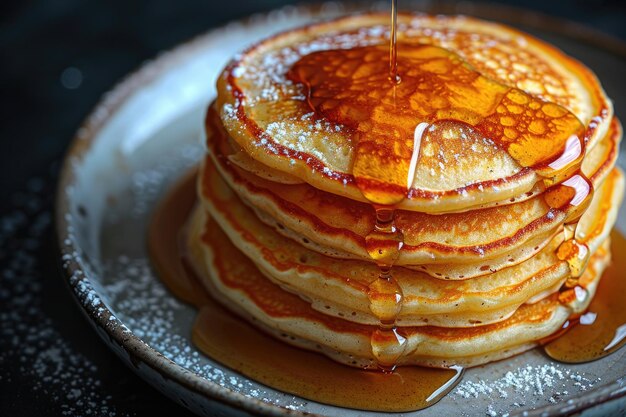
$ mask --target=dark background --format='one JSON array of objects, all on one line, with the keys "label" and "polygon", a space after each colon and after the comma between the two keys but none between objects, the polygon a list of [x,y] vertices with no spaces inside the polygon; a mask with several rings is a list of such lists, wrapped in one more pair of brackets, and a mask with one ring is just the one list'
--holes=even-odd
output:
[{"label": "dark background", "polygon": [[[280,0],[195,1],[171,0],[38,0],[15,2],[0,1],[0,86],[2,105],[0,112],[0,211],[2,215],[20,206],[15,200],[32,184],[33,176],[41,179],[37,186],[42,206],[38,211],[51,209],[57,170],[64,151],[77,128],[102,95],[125,75],[159,53],[211,28],[256,12],[266,11],[292,2]],[[41,280],[43,299],[39,307],[73,348],[96,365],[102,390],[119,414],[144,415],[185,415],[185,411],[170,402],[140,380],[110,353],[83,319],[56,271],[57,258],[50,229],[41,236],[42,246],[37,251],[36,269]],[[626,40],[626,2],[615,0],[501,1],[497,3],[518,6],[523,3],[526,8],[584,24],[618,39]],[[20,371],[20,364],[0,358],[0,416],[39,415],[59,415],[64,411],[54,393],[31,389],[35,383],[27,373]],[[10,245],[5,244],[0,255],[0,263],[11,258]],[[399,0],[399,9],[406,9],[409,1]],[[606,39],[607,44],[620,48],[619,42]],[[17,241],[24,238],[17,231],[13,238]],[[0,276],[0,290],[4,284]]]}]

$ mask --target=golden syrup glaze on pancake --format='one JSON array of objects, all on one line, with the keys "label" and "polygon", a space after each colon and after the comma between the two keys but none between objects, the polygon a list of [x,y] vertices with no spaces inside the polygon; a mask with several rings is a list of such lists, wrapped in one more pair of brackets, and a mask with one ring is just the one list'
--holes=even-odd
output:
[{"label": "golden syrup glaze on pancake", "polygon": [[[261,222],[224,182],[216,170],[211,159],[207,157],[201,170],[198,191],[203,207],[222,228],[236,247],[256,264],[260,271],[274,282],[310,301],[315,309],[355,322],[373,324],[368,312],[367,297],[368,286],[377,276],[376,268],[368,262],[349,260],[336,260],[307,249],[279,234]],[[405,326],[430,324],[445,327],[466,327],[494,322],[509,316],[518,306],[541,293],[556,291],[569,275],[569,268],[553,254],[563,238],[558,236],[538,254],[516,267],[511,267],[490,275],[460,282],[433,279],[422,273],[401,268],[394,268],[394,277],[403,290],[404,302],[397,324]],[[615,220],[615,208],[621,199],[623,181],[618,171],[614,171],[599,190],[581,225],[584,225],[585,241],[593,253],[608,234]]]},{"label": "golden syrup glaze on pancake", "polygon": [[[595,78],[587,69],[555,49],[520,33],[500,26],[465,18],[453,17],[438,19],[420,16],[401,15],[400,20],[406,32],[400,31],[401,43],[431,43],[433,48],[448,47],[491,79],[507,85],[513,83],[534,93],[542,85],[549,90],[538,93],[544,99],[575,109],[588,126],[584,136],[586,141],[598,134],[603,135],[607,119],[611,117],[612,109]],[[229,66],[218,84],[220,91],[229,91],[218,99],[222,118],[233,137],[254,157],[276,168],[293,169],[294,174],[301,175],[299,164],[304,163],[315,174],[303,179],[322,189],[329,191],[317,178],[322,182],[326,179],[343,183],[344,187],[329,190],[355,199],[363,199],[354,189],[356,185],[352,174],[326,166],[322,157],[284,145],[273,139],[272,133],[259,125],[252,115],[247,115],[248,107],[273,100],[286,101],[285,121],[289,122],[289,113],[292,107],[298,108],[297,114],[307,114],[303,108],[302,98],[289,100],[294,95],[293,86],[285,87],[286,91],[272,91],[273,98],[245,97],[246,82],[241,76],[258,54],[267,54],[272,59],[262,60],[263,65],[272,63],[268,70],[280,82],[285,83],[283,76],[287,69],[300,55],[322,49],[360,46],[379,43],[384,30],[380,28],[380,15],[367,15],[342,19],[329,23],[316,25],[274,37],[251,48]],[[411,190],[411,197],[427,199],[431,203],[414,209],[439,211],[438,201],[467,194],[464,204],[470,204],[475,195],[487,195],[487,191],[494,187],[499,188],[499,196],[507,199],[516,195],[507,194],[507,187],[529,175],[523,168],[509,177],[476,183],[442,193],[425,190]],[[569,89],[578,92],[585,85],[579,96],[588,96],[592,109],[583,110],[567,97],[567,81],[564,74],[559,73],[548,59],[548,55],[576,74],[581,84]],[[493,53],[498,60],[512,64],[504,68],[509,74],[502,74],[504,69],[492,60],[476,59],[487,53]],[[308,34],[317,32],[322,33],[309,44],[292,45]],[[334,25],[342,30],[341,42],[327,34]],[[250,136],[238,131],[228,119],[232,116],[237,119],[235,126],[243,126]],[[275,53],[273,43],[284,46],[280,51],[291,50],[284,56]],[[253,141],[254,145],[243,143],[242,135]],[[327,136],[330,142],[337,140],[331,131]],[[367,27],[361,30],[353,30],[360,23]],[[338,144],[337,155],[346,151]],[[543,85],[537,81],[543,74],[545,79]],[[263,71],[264,67],[253,67],[253,71]],[[228,99],[228,95],[234,96],[234,101]],[[519,57],[514,56],[517,49]],[[282,157],[285,163],[278,161]]]},{"label": "golden syrup glaze on pancake", "polygon": [[[508,258],[501,266],[509,266],[521,262],[534,254],[548,242],[556,227],[563,221],[564,215],[556,216],[541,201],[540,197],[533,197],[534,201],[522,201],[515,210],[507,206],[500,206],[464,213],[436,215],[399,210],[396,214],[396,223],[405,233],[404,245],[398,265],[423,264],[417,269],[424,270],[437,278],[464,279],[487,274],[499,269],[493,259],[499,253]],[[250,204],[266,212],[280,224],[270,224],[280,233],[285,234],[285,228],[297,226],[304,239],[311,239],[367,259],[364,240],[374,221],[374,211],[371,206],[318,190],[306,184],[285,185],[261,179],[228,163],[231,150],[214,108],[209,108],[206,119],[207,147],[221,174],[239,195]],[[585,171],[596,187],[601,183],[615,163],[618,145],[621,138],[621,128],[618,121],[614,120],[606,137],[585,158]],[[477,266],[473,274],[455,275],[438,270],[428,263],[440,261],[465,263],[472,262],[471,255],[480,260],[492,260],[479,265],[489,265],[481,271]],[[528,219],[519,227],[507,228],[505,223],[498,227],[503,236],[495,240],[486,240],[487,234],[494,226],[494,221],[511,217]],[[539,234],[543,229],[545,237],[538,246],[532,245],[524,256],[505,256],[518,245]],[[544,208],[531,216],[525,215],[523,207],[527,207],[528,213],[538,205]],[[460,228],[463,223],[467,229]]]},{"label": "golden syrup glaze on pancake", "polygon": [[[400,367],[392,374],[374,373],[341,365],[321,355],[290,346],[286,343],[268,336],[219,306],[207,293],[195,274],[183,262],[188,255],[188,248],[180,246],[180,237],[196,197],[194,179],[190,176],[172,190],[157,208],[149,226],[148,241],[149,252],[157,271],[164,282],[179,298],[198,307],[200,314],[194,326],[193,342],[213,359],[255,380],[280,390],[319,402],[352,408],[391,412],[410,411],[432,405],[452,389],[460,376],[453,370],[430,369],[419,367]],[[620,291],[602,291],[602,285],[594,302],[611,308],[603,317],[612,317],[614,309],[623,313]],[[602,329],[600,338],[614,335],[616,328],[606,324]],[[619,258],[613,270],[622,270],[624,259]],[[617,297],[619,302],[605,303],[604,296]],[[623,252],[624,245],[622,237],[622,244],[616,248],[617,253]],[[540,310],[535,316],[535,320],[542,316]],[[607,275],[614,280],[619,274]],[[223,301],[223,297],[217,294],[211,294]],[[621,279],[622,288],[626,281]],[[345,389],[347,383],[352,389]],[[220,241],[219,246],[228,239]],[[584,354],[591,351],[583,349]]]},{"label": "golden syrup glaze on pancake", "polygon": [[384,59],[388,51],[380,45],[347,49],[337,49],[315,52],[301,58],[288,71],[287,78],[305,87],[303,93],[315,117],[343,126],[350,132],[355,152],[353,171],[357,185],[367,200],[390,206],[410,197],[414,174],[409,170],[415,150],[422,153],[414,133],[418,124],[425,123],[428,130],[420,135],[444,136],[435,141],[455,140],[464,130],[471,134],[477,131],[508,153],[520,166],[533,168],[554,183],[560,182],[564,170],[579,168],[583,158],[585,128],[576,116],[563,107],[531,96],[520,89],[503,85],[481,75],[453,52],[431,45],[399,44],[398,64],[401,82],[389,83]]}]

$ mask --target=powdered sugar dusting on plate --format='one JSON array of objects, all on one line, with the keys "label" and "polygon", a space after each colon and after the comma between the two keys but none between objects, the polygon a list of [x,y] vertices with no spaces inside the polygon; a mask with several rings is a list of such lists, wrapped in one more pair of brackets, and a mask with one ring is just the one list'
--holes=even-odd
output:
[{"label": "powdered sugar dusting on plate", "polygon": [[[48,238],[52,219],[50,207],[50,186],[42,178],[34,178],[27,182],[26,190],[8,197],[12,204],[9,212],[0,218],[0,263],[6,266],[0,279],[0,379],[10,383],[15,379],[26,377],[33,384],[31,388],[35,395],[45,395],[58,405],[63,416],[99,415],[113,417],[127,414],[118,412],[111,403],[111,398],[104,390],[99,379],[97,366],[77,350],[63,336],[54,322],[44,310],[43,280],[58,278],[54,276],[45,276],[41,259],[42,243]],[[13,367],[2,366],[9,363],[19,363],[19,375],[11,374]],[[55,275],[56,271],[52,270],[48,275]]]},{"label": "powdered sugar dusting on plate", "polygon": [[470,377],[457,386],[452,395],[461,399],[480,398],[497,400],[487,406],[486,414],[490,416],[508,416],[511,410],[526,408],[545,401],[555,404],[562,401],[570,396],[593,388],[602,378],[587,377],[584,372],[578,372],[557,363],[548,363],[540,365],[528,365],[507,371],[499,378],[488,380]]}]

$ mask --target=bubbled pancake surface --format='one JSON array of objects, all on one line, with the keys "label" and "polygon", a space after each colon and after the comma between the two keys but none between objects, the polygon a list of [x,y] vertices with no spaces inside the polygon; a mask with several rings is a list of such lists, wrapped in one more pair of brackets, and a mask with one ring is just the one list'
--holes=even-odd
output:
[{"label": "bubbled pancake surface", "polygon": [[[313,25],[270,38],[250,48],[230,64],[218,81],[218,107],[221,120],[232,139],[253,159],[271,168],[302,180],[319,189],[353,199],[363,200],[352,175],[354,156],[354,141],[348,132],[333,124],[318,120],[312,121],[297,85],[284,77],[291,65],[301,57],[321,49],[344,48],[386,43],[387,15],[367,14]],[[594,76],[586,67],[549,45],[505,26],[464,17],[440,17],[399,15],[399,41],[409,44],[427,43],[453,51],[483,75],[503,85],[518,88],[533,96],[564,106],[576,115],[587,128],[587,148],[591,149],[599,139],[605,136],[612,114],[612,107]],[[519,165],[503,149],[495,147],[486,138],[454,130],[452,140],[431,140],[426,132],[409,197],[399,205],[405,209],[432,212],[456,211],[515,198],[534,189],[540,178],[534,170]]]}]

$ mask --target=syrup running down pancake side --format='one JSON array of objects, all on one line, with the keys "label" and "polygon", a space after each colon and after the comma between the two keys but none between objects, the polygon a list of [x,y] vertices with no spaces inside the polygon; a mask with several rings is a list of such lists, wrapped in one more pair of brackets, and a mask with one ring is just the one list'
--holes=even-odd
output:
[{"label": "syrup running down pancake side", "polygon": [[614,352],[626,344],[626,309],[623,304],[626,293],[626,260],[623,255],[626,251],[626,239],[619,232],[614,231],[611,237],[612,247],[613,259],[613,263],[603,274],[602,280],[590,305],[585,313],[566,322],[563,326],[564,335],[560,336],[558,333],[544,345],[545,352],[553,359],[567,363],[578,363],[587,362],[604,357]]}]

